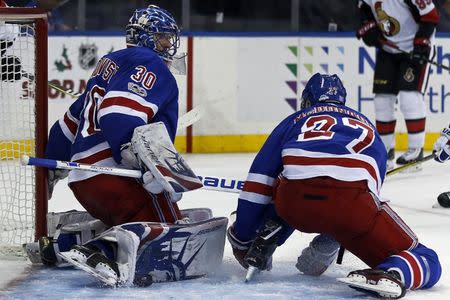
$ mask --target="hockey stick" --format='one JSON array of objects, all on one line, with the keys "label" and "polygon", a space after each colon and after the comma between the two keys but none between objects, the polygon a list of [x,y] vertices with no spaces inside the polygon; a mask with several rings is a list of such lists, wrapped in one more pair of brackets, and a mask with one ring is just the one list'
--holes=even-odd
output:
[{"label": "hockey stick", "polygon": [[191,110],[182,115],[178,120],[177,130],[188,127],[196,122],[202,117],[204,113],[204,109],[202,105],[198,105]]},{"label": "hockey stick", "polygon": [[429,155],[424,157],[423,158],[406,164],[386,172],[386,176],[390,176],[409,168],[412,167],[416,166],[422,163],[432,159],[435,157],[435,154],[433,153]]},{"label": "hockey stick", "polygon": [[[107,167],[90,164],[83,164],[75,162],[64,161],[40,158],[26,156],[22,156],[21,161],[22,165],[27,165],[43,167],[55,169],[80,170],[105,174],[135,178],[141,178],[143,173],[139,170],[132,170],[121,168]],[[244,180],[235,179],[215,176],[198,176],[204,185],[202,189],[216,191],[232,193],[240,193],[244,185]],[[414,162],[409,163],[394,169],[387,172],[386,176],[390,176],[408,168],[412,167],[434,158],[434,154],[430,154],[422,159]]]},{"label": "hockey stick", "polygon": [[[404,54],[411,56],[411,53],[408,52],[401,49],[395,44],[386,40],[379,40],[379,42],[383,45],[387,46],[396,50]],[[450,66],[446,66],[442,64],[440,64],[428,58],[424,58],[426,57],[422,58],[429,63],[443,69],[450,71]]]},{"label": "hockey stick", "polygon": [[[81,96],[83,94],[73,91],[72,89],[66,88],[58,84],[48,81],[47,83],[49,87],[50,87],[61,92],[70,96],[73,98],[77,98]],[[22,76],[28,79],[33,81],[35,78],[36,77],[32,74],[22,71]]]},{"label": "hockey stick", "polygon": [[[42,167],[54,169],[81,170],[98,173],[134,178],[141,178],[143,173],[139,170],[133,170],[121,168],[108,167],[89,164],[83,164],[75,162],[64,161],[40,158],[26,156],[24,155],[21,159],[21,164],[26,165]],[[244,185],[244,181],[214,176],[198,176],[203,184],[203,189],[217,191],[233,193],[239,193]]]},{"label": "hockey stick", "polygon": [[66,88],[54,83],[49,81],[48,84],[50,87],[61,92],[70,96],[74,98],[77,98],[81,96],[83,94],[81,93],[76,92],[71,89]]}]

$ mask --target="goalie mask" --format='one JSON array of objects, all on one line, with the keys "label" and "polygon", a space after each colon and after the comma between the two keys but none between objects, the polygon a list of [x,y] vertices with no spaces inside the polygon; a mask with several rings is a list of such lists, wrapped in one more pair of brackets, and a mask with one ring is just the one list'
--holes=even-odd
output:
[{"label": "goalie mask", "polygon": [[126,28],[126,42],[128,46],[140,46],[149,48],[156,52],[160,57],[167,61],[171,61],[174,57],[176,53],[180,43],[179,35],[180,33],[179,29],[173,16],[167,11],[155,5],[149,5],[148,8],[142,9],[137,9],[132,15]]},{"label": "goalie mask", "polygon": [[341,81],[337,75],[327,75],[316,73],[310,78],[305,87],[302,93],[301,102],[301,109],[309,108],[310,107],[322,103],[329,103],[341,105],[345,105],[347,93]]}]

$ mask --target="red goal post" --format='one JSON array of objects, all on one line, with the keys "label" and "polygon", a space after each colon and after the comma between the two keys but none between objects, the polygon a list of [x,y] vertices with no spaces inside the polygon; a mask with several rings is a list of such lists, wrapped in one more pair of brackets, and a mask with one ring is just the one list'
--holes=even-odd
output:
[{"label": "red goal post", "polygon": [[48,128],[47,104],[48,34],[47,11],[43,9],[31,8],[0,8],[0,140],[0,256],[12,254],[10,250],[4,249],[19,249],[23,243],[30,242],[46,234],[47,228],[46,222],[47,206],[47,174],[46,169],[40,168],[33,169],[20,166],[19,158],[25,154],[39,157],[43,157],[47,140]]}]

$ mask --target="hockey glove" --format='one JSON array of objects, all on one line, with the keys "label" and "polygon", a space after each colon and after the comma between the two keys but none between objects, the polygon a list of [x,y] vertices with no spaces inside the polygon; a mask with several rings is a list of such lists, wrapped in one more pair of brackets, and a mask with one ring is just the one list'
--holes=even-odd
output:
[{"label": "hockey glove", "polygon": [[304,249],[299,257],[298,256],[296,267],[299,271],[306,275],[315,276],[319,276],[324,273],[337,256],[340,245],[333,239],[324,234],[320,234],[313,239],[310,243],[309,246]]},{"label": "hockey glove", "polygon": [[227,237],[229,242],[230,242],[233,252],[233,254],[236,259],[239,263],[240,265],[246,269],[248,268],[248,264],[244,261],[244,257],[245,257],[253,241],[254,240],[246,241],[242,241],[238,239],[235,235],[234,230],[234,224],[228,228],[227,233]]},{"label": "hockey glove", "polygon": [[58,181],[67,177],[69,173],[69,170],[57,169],[49,169],[48,172],[48,199],[51,199],[54,188],[54,187]]},{"label": "hockey glove", "polygon": [[430,54],[431,48],[431,44],[429,39],[423,38],[417,38],[417,36],[414,40],[414,46],[413,50],[411,54],[411,59],[414,64],[418,65],[422,65],[427,63]]},{"label": "hockey glove", "polygon": [[370,47],[374,46],[377,47],[381,47],[381,42],[379,41],[384,40],[384,39],[383,35],[376,22],[375,21],[371,21],[365,23],[360,26],[356,33],[356,35],[358,39],[362,39],[365,44]]},{"label": "hockey glove", "polygon": [[441,136],[435,142],[433,147],[433,151],[435,155],[434,159],[439,162],[443,163],[444,162],[450,158],[450,124],[449,127],[443,129],[441,133]]}]

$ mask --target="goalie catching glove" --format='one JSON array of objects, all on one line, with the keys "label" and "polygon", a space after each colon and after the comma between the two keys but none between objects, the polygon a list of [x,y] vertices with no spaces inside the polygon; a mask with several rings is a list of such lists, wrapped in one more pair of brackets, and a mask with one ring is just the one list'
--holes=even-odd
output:
[{"label": "goalie catching glove", "polygon": [[122,158],[122,164],[127,167],[135,169],[139,168],[143,171],[142,182],[144,188],[152,194],[167,193],[171,201],[175,202],[181,199],[181,193],[199,188],[203,186],[201,182],[186,162],[176,150],[170,139],[165,125],[161,122],[157,122],[135,128],[131,142],[122,146],[121,154]]},{"label": "goalie catching glove", "polygon": [[441,133],[441,136],[435,142],[433,147],[433,151],[435,155],[434,159],[439,162],[443,163],[444,162],[450,158],[450,124],[449,126],[443,129]]}]

